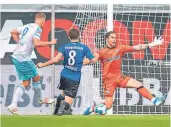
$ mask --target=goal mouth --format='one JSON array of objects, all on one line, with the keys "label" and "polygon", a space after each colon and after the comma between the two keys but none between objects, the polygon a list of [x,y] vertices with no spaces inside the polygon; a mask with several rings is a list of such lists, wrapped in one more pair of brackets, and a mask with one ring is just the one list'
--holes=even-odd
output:
[{"label": "goal mouth", "polygon": [[[168,94],[168,96],[164,102],[161,106],[155,107],[150,101],[146,99],[141,97],[134,89],[126,88],[128,89],[118,88],[115,93],[115,98],[112,111],[110,111],[114,114],[169,114],[170,108],[169,93],[170,95],[170,64],[168,64],[170,60],[170,36],[171,32],[170,25],[171,24],[170,17],[170,5],[164,4],[157,5],[155,4],[114,4],[110,15],[107,11],[108,5],[84,5],[79,6],[77,15],[74,23],[78,26],[80,31],[82,32],[81,39],[83,43],[93,50],[95,48],[99,49],[106,46],[105,35],[108,30],[108,17],[112,15],[113,19],[112,23],[113,30],[116,31],[118,44],[127,45],[131,45],[146,44],[150,43],[154,40],[155,36],[159,37],[160,35],[165,40],[163,45],[141,51],[130,53],[125,54],[123,58],[122,65],[122,70],[124,74],[136,79],[136,80],[141,81],[146,88],[155,96],[160,96],[164,94]],[[93,67],[93,85],[89,86],[86,80],[84,84],[85,88],[82,90],[84,94],[85,98],[91,94],[95,101],[100,101],[104,100],[101,73],[101,67],[100,63],[92,65],[88,65]],[[88,98],[84,100],[87,104],[91,103],[92,99],[88,100]],[[91,89],[98,92],[96,93],[87,92]]]}]

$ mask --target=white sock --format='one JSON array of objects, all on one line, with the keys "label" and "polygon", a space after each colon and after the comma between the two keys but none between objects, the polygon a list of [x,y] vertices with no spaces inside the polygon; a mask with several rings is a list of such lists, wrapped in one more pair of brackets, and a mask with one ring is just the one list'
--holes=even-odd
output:
[{"label": "white sock", "polygon": [[156,98],[154,96],[151,100],[151,101],[153,104]]},{"label": "white sock", "polygon": [[33,88],[35,92],[36,95],[37,93],[38,99],[44,100],[43,99],[43,93],[41,87],[40,81],[36,82],[32,82]]},{"label": "white sock", "polygon": [[12,104],[10,105],[17,107],[17,104],[19,100],[24,93],[25,89],[22,85],[19,85],[16,90],[13,97]]}]

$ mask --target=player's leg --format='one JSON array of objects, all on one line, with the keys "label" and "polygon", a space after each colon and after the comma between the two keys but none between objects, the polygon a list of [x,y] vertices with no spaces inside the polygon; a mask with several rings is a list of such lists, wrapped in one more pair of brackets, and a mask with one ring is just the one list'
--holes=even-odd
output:
[{"label": "player's leg", "polygon": [[40,76],[38,75],[32,78],[32,85],[36,95],[37,95],[38,99],[39,100],[43,100],[43,95],[40,81]]},{"label": "player's leg", "polygon": [[63,100],[61,100],[60,106],[58,111],[57,114],[58,115],[60,116],[61,115],[64,113],[64,110],[68,110],[70,109],[73,102],[73,100],[76,96],[78,90],[79,84],[81,82],[77,81],[74,81],[63,77],[62,80],[63,80],[61,85],[65,86],[64,87],[64,89],[65,99]]},{"label": "player's leg", "polygon": [[166,95],[162,96],[163,97],[155,98],[142,84],[142,83],[132,78],[130,78],[126,77],[126,78],[122,80],[120,84],[122,84],[120,85],[126,84],[126,87],[129,88],[136,88],[138,93],[142,96],[146,98],[151,101],[151,102],[157,106],[161,104],[162,102],[166,97]]},{"label": "player's leg", "polygon": [[61,92],[57,97],[56,102],[55,109],[53,114],[56,115],[57,115],[58,110],[60,106],[60,102],[65,99],[64,91],[62,89]]},{"label": "player's leg", "polygon": [[18,110],[17,108],[17,104],[19,100],[22,96],[24,94],[25,88],[29,86],[30,84],[30,78],[27,74],[27,71],[26,71],[28,67],[28,65],[26,61],[22,62],[19,61],[13,58],[12,57],[12,61],[15,66],[17,74],[19,79],[23,81],[20,85],[19,84],[14,94],[13,99],[11,105],[8,106],[8,110],[14,114],[17,114]]},{"label": "player's leg", "polygon": [[113,96],[105,96],[105,100],[104,104],[106,105],[107,110],[111,108],[113,104]]},{"label": "player's leg", "polygon": [[65,110],[69,110],[71,107],[73,100],[75,97],[72,97],[65,95],[65,100],[61,100],[60,106],[58,110],[57,115],[60,116],[64,113]]},{"label": "player's leg", "polygon": [[61,90],[60,95],[58,95],[56,102],[55,109],[53,115],[57,115],[58,110],[60,106],[61,101],[65,99],[65,93],[64,95],[65,85],[65,78],[61,77],[60,80],[60,82],[58,86],[59,90]]},{"label": "player's leg", "polygon": [[115,90],[117,86],[116,87],[116,83],[110,83],[112,84],[107,83],[109,84],[104,85],[104,92],[105,100],[105,104],[107,108],[108,109],[112,108],[113,102],[113,97]]},{"label": "player's leg", "polygon": [[132,78],[130,78],[126,84],[126,87],[129,88],[136,88],[138,93],[149,100],[150,100],[154,99],[153,95],[142,85],[142,83]]},{"label": "player's leg", "polygon": [[[105,83],[104,81],[103,85],[104,89],[104,93],[105,99],[104,103],[108,111],[112,106],[113,104],[113,98],[114,92],[116,88],[116,84],[114,83]],[[94,113],[94,107],[96,106],[95,102],[94,105],[87,107],[85,111],[84,110],[83,115],[90,115],[93,111]]]},{"label": "player's leg", "polygon": [[26,87],[30,85],[30,80],[24,80],[17,88],[13,96],[13,98],[12,103],[8,106],[8,110],[12,113],[15,114],[20,115],[19,110],[18,112],[17,104],[19,100],[22,96],[24,93]]},{"label": "player's leg", "polygon": [[36,66],[32,60],[28,61],[28,68],[29,66],[30,70],[28,70],[30,77],[31,75],[33,88],[35,92],[36,95],[37,93],[38,99],[39,104],[40,103],[47,104],[51,104],[56,101],[54,99],[46,98],[43,97],[43,92],[42,91],[40,79],[40,74],[39,76],[38,71],[36,67]]},{"label": "player's leg", "polygon": [[38,75],[32,78],[32,82],[33,88],[35,92],[36,95],[37,93],[38,101],[39,103],[44,104],[51,104],[55,102],[55,100],[54,99],[46,98],[48,97],[44,98],[43,95],[42,88],[41,87],[40,76]]}]

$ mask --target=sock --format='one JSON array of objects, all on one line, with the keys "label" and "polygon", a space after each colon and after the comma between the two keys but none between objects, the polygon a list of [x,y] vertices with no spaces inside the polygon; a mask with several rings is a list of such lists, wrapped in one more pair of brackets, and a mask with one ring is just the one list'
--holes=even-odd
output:
[{"label": "sock", "polygon": [[16,90],[13,97],[13,100],[11,105],[14,105],[12,106],[17,107],[17,104],[19,100],[24,93],[25,89],[22,85],[19,85]]},{"label": "sock", "polygon": [[64,100],[66,98],[60,94],[57,98],[57,101],[55,109],[54,114],[56,114],[60,106],[61,99],[62,100]]},{"label": "sock", "polygon": [[61,100],[64,100],[64,96],[63,96],[60,94],[57,98],[56,108],[57,106],[59,108]]},{"label": "sock", "polygon": [[43,98],[43,93],[41,87],[40,81],[36,82],[32,82],[33,88],[35,92],[36,95],[37,93],[38,99],[42,100]]},{"label": "sock", "polygon": [[65,110],[68,110],[70,108],[70,104],[66,102],[65,103]]},{"label": "sock", "polygon": [[140,86],[142,87],[137,88],[138,93],[144,97],[151,101],[154,97],[153,97],[149,91],[145,88],[143,87],[145,86]]}]

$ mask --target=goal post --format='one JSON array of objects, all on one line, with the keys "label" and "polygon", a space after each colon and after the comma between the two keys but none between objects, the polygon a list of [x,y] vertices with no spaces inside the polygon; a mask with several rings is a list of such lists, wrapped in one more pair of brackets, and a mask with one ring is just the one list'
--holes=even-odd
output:
[{"label": "goal post", "polygon": [[[113,4],[107,4],[107,31],[113,31],[114,27],[113,26]],[[113,114],[113,105],[108,111],[107,109],[107,114],[109,115]],[[113,96],[114,99],[113,100],[115,99],[115,92]]]}]

